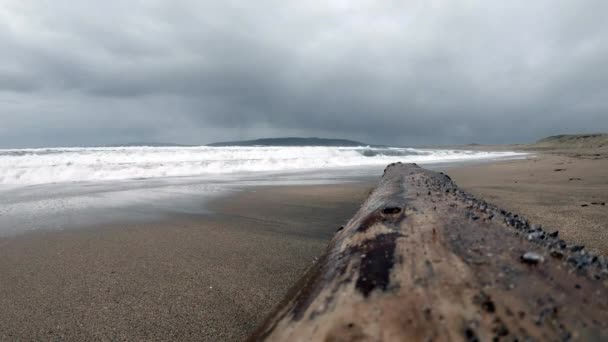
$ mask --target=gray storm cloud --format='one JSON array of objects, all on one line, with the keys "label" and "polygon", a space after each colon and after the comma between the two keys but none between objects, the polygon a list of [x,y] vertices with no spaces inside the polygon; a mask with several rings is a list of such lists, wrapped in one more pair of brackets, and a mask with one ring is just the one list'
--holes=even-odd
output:
[{"label": "gray storm cloud", "polygon": [[586,1],[308,1],[288,3],[281,1],[103,1],[6,1],[0,3],[0,147],[107,144],[134,141],[169,141],[181,143],[205,143],[217,140],[291,135],[341,137],[391,144],[465,143],[472,142],[496,143],[530,141],[551,133],[608,131],[608,25],[604,24],[608,1]]}]

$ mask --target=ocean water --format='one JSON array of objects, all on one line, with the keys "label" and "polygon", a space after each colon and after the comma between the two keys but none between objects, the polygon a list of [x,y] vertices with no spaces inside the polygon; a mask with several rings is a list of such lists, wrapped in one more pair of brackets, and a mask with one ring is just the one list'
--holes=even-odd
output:
[{"label": "ocean water", "polygon": [[30,185],[75,182],[92,182],[179,177],[200,177],[244,173],[319,170],[373,166],[383,166],[395,162],[413,162],[421,164],[490,159],[518,156],[514,152],[490,152],[447,150],[436,150],[405,148],[335,147],[117,147],[115,148],[63,148],[0,150],[0,185]]},{"label": "ocean water", "polygon": [[113,148],[64,148],[0,150],[0,237],[42,230],[59,230],[92,226],[119,224],[162,219],[170,215],[192,215],[207,214],[205,203],[216,196],[245,190],[257,185],[340,183],[362,180],[377,180],[385,166],[394,162],[414,162],[430,168],[444,167],[449,164],[455,164],[524,157],[521,153],[415,149],[409,148],[289,147],[117,147]]}]

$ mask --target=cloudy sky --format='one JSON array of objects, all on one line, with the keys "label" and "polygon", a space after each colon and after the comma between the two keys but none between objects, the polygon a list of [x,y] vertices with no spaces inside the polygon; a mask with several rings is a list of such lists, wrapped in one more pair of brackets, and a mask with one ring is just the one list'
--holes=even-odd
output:
[{"label": "cloudy sky", "polygon": [[608,0],[538,0],[534,1],[324,0],[304,1],[108,0],[104,1],[42,0],[0,0],[0,147],[88,145],[110,144],[137,141],[156,141],[198,144],[214,141],[276,136],[320,136],[350,138],[376,143],[399,144],[446,143],[497,143],[531,141],[543,136],[557,133],[608,131]]}]

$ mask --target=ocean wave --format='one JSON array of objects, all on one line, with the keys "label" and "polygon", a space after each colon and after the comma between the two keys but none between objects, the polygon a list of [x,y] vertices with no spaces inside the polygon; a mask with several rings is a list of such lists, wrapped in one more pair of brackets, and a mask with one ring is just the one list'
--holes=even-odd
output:
[{"label": "ocean wave", "polygon": [[0,150],[0,184],[11,185],[28,185],[65,182],[122,180],[130,179],[196,176],[242,172],[279,171],[384,165],[395,162],[433,163],[507,157],[519,155],[512,152],[488,152],[453,150],[436,150],[403,148],[337,147],[114,147],[112,148],[65,148]]}]

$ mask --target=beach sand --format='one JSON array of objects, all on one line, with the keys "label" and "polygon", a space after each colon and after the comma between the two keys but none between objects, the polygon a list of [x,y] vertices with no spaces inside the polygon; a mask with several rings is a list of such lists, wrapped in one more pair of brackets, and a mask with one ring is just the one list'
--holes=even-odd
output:
[{"label": "beach sand", "polygon": [[280,186],[248,189],[219,199],[210,204],[213,214],[204,216],[181,216],[168,218],[162,222],[35,233],[0,239],[0,340],[135,340],[222,341],[241,340],[258,325],[302,274],[322,252],[338,227],[346,222],[358,209],[375,183],[351,183],[338,185],[300,186]]},{"label": "beach sand", "polygon": [[531,223],[540,224],[548,231],[558,230],[561,237],[569,242],[585,245],[588,249],[608,255],[608,158],[602,154],[588,154],[575,157],[576,153],[566,154],[536,154],[525,160],[513,160],[486,164],[463,166],[444,170],[459,186],[480,198],[527,218]]}]

